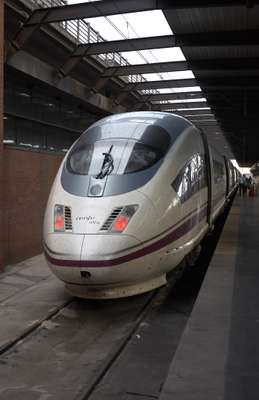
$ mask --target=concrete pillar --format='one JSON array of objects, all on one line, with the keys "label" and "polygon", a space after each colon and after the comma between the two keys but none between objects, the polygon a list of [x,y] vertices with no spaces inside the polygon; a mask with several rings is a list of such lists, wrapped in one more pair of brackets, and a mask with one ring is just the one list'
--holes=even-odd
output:
[{"label": "concrete pillar", "polygon": [[3,93],[4,89],[3,80],[3,75],[4,53],[4,1],[0,1],[0,271],[3,266],[3,234],[4,236],[3,227],[3,194],[4,190],[3,183],[3,143]]}]

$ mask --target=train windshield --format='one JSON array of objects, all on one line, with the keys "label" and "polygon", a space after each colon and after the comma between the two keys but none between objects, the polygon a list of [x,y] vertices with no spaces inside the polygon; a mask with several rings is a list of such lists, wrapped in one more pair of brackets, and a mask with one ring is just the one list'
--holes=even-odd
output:
[{"label": "train windshield", "polygon": [[[83,134],[73,148],[72,148],[67,160],[67,168],[71,173],[79,175],[90,175],[100,179],[107,175],[123,175],[142,171],[152,166],[164,156],[169,146],[170,138],[167,132],[158,130],[156,134],[154,129],[148,136],[142,126],[142,135],[140,134],[138,125],[138,132],[131,127],[131,134],[129,134],[129,127],[121,126],[119,131],[117,126],[115,131],[107,135],[100,135],[99,130],[94,137],[91,131],[89,135]],[[120,132],[125,133],[126,128],[128,128],[128,137],[118,137]]]},{"label": "train windshield", "polygon": [[112,141],[100,141],[90,145],[85,145],[77,147],[72,151],[68,158],[67,165],[68,170],[72,173],[82,175],[95,175],[101,177],[100,173],[105,167],[105,163],[107,159],[107,154],[109,154],[113,167],[106,175],[112,174],[121,175],[141,171],[154,165],[163,155],[161,151],[145,144],[134,141],[114,140]]},{"label": "train windshield", "polygon": [[127,164],[124,171],[125,174],[131,173],[143,170],[153,165],[161,158],[163,154],[158,150],[156,149],[141,143],[135,143],[133,146],[130,156],[128,159]]}]

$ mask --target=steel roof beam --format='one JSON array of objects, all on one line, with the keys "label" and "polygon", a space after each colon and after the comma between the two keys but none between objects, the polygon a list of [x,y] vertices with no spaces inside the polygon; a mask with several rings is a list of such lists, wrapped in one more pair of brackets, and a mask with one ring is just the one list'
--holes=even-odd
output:
[{"label": "steel roof beam", "polygon": [[199,71],[228,70],[258,69],[259,61],[259,57],[254,58],[236,58],[226,59],[228,58],[220,59],[210,59],[186,61],[162,62],[153,63],[145,64],[129,65],[117,67],[108,67],[102,76],[106,77],[121,76],[149,73],[156,73],[169,72],[190,70]]},{"label": "steel roof beam", "polygon": [[164,36],[158,36],[145,38],[127,39],[120,40],[99,42],[79,45],[73,55],[75,57],[85,55],[95,55],[107,53],[132,51],[149,49],[164,48],[173,47],[177,46],[176,43],[176,35],[166,35]]},{"label": "steel roof beam", "polygon": [[[248,128],[246,134],[249,135],[249,129],[250,131],[252,127],[253,128],[257,129],[258,125],[259,124],[255,121],[248,121],[236,120],[238,121],[230,120],[219,120],[219,122],[223,129],[226,128],[230,129],[232,131],[239,131],[243,132],[244,128]],[[250,132],[250,135],[253,136],[254,134],[254,132]]]},{"label": "steel roof beam", "polygon": [[158,94],[142,95],[140,99],[141,102],[152,101],[150,102],[157,101],[175,100],[179,99],[179,100],[199,98],[204,97],[203,93],[199,91],[200,92],[184,92],[172,93]]},{"label": "steel roof beam", "polygon": [[216,119],[214,115],[215,114],[203,115],[188,115],[186,112],[185,117],[185,118],[195,121],[202,121],[208,119]]},{"label": "steel roof beam", "polygon": [[61,68],[61,73],[65,76],[79,63],[84,56],[94,55],[117,52],[134,51],[149,49],[180,47],[190,46],[191,47],[195,46],[199,47],[206,46],[217,46],[244,45],[259,44],[259,30],[249,30],[244,31],[210,32],[189,34],[157,36],[153,37],[129,39],[91,43],[82,44],[78,46],[70,56],[66,63]]},{"label": "steel roof beam", "polygon": [[211,90],[206,88],[202,91],[184,92],[167,93],[155,94],[142,95],[140,99],[141,102],[151,101],[152,102],[157,101],[161,101],[181,99],[192,99],[204,97],[210,98],[214,100],[217,100],[221,94],[222,91],[225,96],[234,96],[235,100],[244,101],[244,91],[249,94],[250,99],[252,95],[254,100],[259,100],[259,93],[257,93],[258,88],[253,90],[252,91],[250,87],[247,89],[243,87],[239,90],[235,90],[229,91],[228,88],[222,87],[221,91],[217,90]]},{"label": "steel roof beam", "polygon": [[[184,3],[190,8],[194,2],[190,0],[180,0],[176,1],[170,0],[133,0],[121,0],[116,2],[108,0],[107,1],[77,4],[65,6],[39,9],[34,11],[17,34],[12,43],[19,50],[31,36],[37,28],[38,30],[42,25],[50,23],[96,16],[117,14],[155,9],[185,8]],[[119,41],[95,43],[80,50],[84,53],[87,51],[91,54],[98,54],[110,52],[128,51],[152,48],[180,46],[201,46],[212,45],[219,46],[247,44],[258,44],[258,30],[245,31],[209,32],[202,34],[198,33],[178,35],[169,35],[165,37],[133,39]],[[202,1],[197,1],[195,7],[202,6]],[[239,4],[245,4],[245,1],[240,1]],[[221,7],[226,2],[221,1]],[[209,6],[207,1],[205,7]]]},{"label": "steel roof beam", "polygon": [[[203,87],[202,88],[203,92],[208,93],[212,92],[215,93],[221,91],[227,92],[228,93],[229,91],[236,92],[240,92],[244,93],[244,91],[253,91],[255,92],[259,90],[259,84],[258,82],[253,85],[252,82],[247,84],[239,85],[237,81],[236,84],[230,82],[229,84],[225,83],[222,85],[217,85],[216,81],[214,85],[212,82],[210,84],[208,83],[203,84],[203,80],[201,80],[199,84]],[[240,79],[236,76],[236,80]]]},{"label": "steel roof beam", "polygon": [[237,76],[239,77],[231,76],[223,76],[219,77],[200,78],[199,81],[200,86],[205,90],[225,91],[234,90],[243,90],[243,91],[247,89],[252,90],[259,90],[259,76]]},{"label": "steel roof beam", "polygon": [[166,35],[166,36],[146,38],[137,39],[121,40],[112,41],[104,42],[88,43],[84,44],[78,46],[70,56],[66,62],[60,69],[60,71],[64,76],[69,74],[69,73],[81,60],[84,56],[115,52],[126,51],[132,51],[142,49],[158,48],[165,47],[165,48],[174,46],[173,42],[175,41],[174,35]]},{"label": "steel roof beam", "polygon": [[152,110],[168,110],[170,109],[175,110],[179,108],[196,108],[208,107],[208,104],[205,102],[194,102],[190,103],[177,103],[159,104],[153,104],[152,106]]},{"label": "steel roof beam", "polygon": [[131,83],[126,85],[124,89],[126,91],[139,90],[154,89],[165,88],[169,89],[179,87],[190,87],[200,85],[205,91],[210,90],[216,91],[221,90],[243,90],[247,88],[254,90],[259,90],[259,77],[250,77],[242,76],[237,78],[235,77],[217,77],[203,78],[198,81],[194,79],[167,80],[150,81],[146,81],[137,83]]},{"label": "steel roof beam", "polygon": [[118,67],[108,67],[103,75],[103,76],[107,77],[120,76],[134,75],[138,74],[153,73],[171,72],[176,71],[182,71],[190,69],[189,63],[185,61],[176,61],[174,62],[162,62],[145,64],[129,65]]},{"label": "steel roof beam", "polygon": [[197,117],[202,115],[205,114],[209,117],[214,117],[214,114],[210,111],[212,110],[189,110],[191,111],[185,110],[187,111],[174,111],[178,114],[182,116],[186,116],[188,118],[189,115]]},{"label": "steel roof beam", "polygon": [[132,51],[150,49],[174,47],[191,47],[214,46],[227,46],[234,45],[238,46],[243,45],[255,45],[259,44],[259,29],[253,30],[208,32],[173,35],[156,36],[152,37],[128,39],[90,43],[79,45],[73,54],[74,57],[85,55],[95,55],[107,53]]},{"label": "steel roof beam", "polygon": [[218,121],[214,119],[210,119],[202,121],[195,121],[191,119],[190,120],[194,125],[201,126],[211,126],[218,125]]},{"label": "steel roof beam", "polygon": [[[237,100],[243,101],[244,95],[244,86],[240,89],[235,90],[235,88],[230,91],[226,87],[222,87],[221,91],[205,88],[201,91],[183,92],[168,93],[154,94],[142,95],[140,99],[141,102],[152,101],[150,102],[158,101],[162,101],[180,99],[192,99],[204,97],[216,99],[217,100],[221,94],[222,91],[224,95],[230,95],[234,96]],[[258,96],[259,95],[256,91],[256,87],[252,92],[250,86],[247,90],[245,87],[245,92],[248,93],[249,91],[249,96],[253,95]],[[255,100],[258,97],[254,97]]]},{"label": "steel roof beam", "polygon": [[[214,7],[235,6],[242,5],[247,6],[247,0],[230,0],[226,2],[225,0],[209,0],[205,2],[204,0],[124,0],[107,0],[103,1],[100,1],[63,6],[58,7],[46,8],[47,16],[45,19],[45,23],[57,22],[75,19],[92,18],[96,17],[120,14],[154,10],[159,9],[165,10],[174,9],[203,8]],[[43,10],[35,10],[27,24],[31,25],[40,23],[44,13]],[[253,0],[253,4],[258,4],[258,0]]]},{"label": "steel roof beam", "polygon": [[126,85],[124,89],[126,91],[138,90],[153,89],[165,88],[168,89],[179,87],[188,87],[197,86],[197,83],[195,79],[181,79],[177,80],[167,80],[151,81],[147,81],[136,83],[131,83]]},{"label": "steel roof beam", "polygon": [[224,123],[229,124],[227,123],[234,125],[245,124],[249,123],[250,124],[258,124],[258,118],[252,118],[246,119],[248,118],[232,117],[223,117],[217,116],[218,121],[220,121],[224,126]]}]

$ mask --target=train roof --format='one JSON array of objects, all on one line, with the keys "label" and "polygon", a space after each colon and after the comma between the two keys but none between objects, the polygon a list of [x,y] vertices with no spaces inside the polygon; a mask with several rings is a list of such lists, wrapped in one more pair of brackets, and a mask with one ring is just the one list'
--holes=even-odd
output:
[{"label": "train roof", "polygon": [[[116,124],[134,124],[158,127],[163,129],[175,140],[178,135],[184,130],[189,127],[194,125],[186,119],[178,115],[173,114],[164,112],[148,111],[138,111],[136,112],[131,112],[116,114],[103,118],[98,121],[89,127],[85,132],[85,135],[94,128],[101,128],[106,125]],[[120,137],[128,138],[128,134],[127,130],[121,130]]]}]

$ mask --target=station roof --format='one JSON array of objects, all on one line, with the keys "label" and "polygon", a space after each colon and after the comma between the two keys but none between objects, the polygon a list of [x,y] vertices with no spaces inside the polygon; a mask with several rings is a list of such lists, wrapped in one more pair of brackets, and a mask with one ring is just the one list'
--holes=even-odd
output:
[{"label": "station roof", "polygon": [[[203,129],[211,130],[214,134],[223,134],[230,144],[234,155],[241,166],[250,165],[258,160],[259,138],[257,131],[257,104],[259,100],[259,31],[258,27],[259,13],[259,1],[251,0],[233,0],[229,1],[219,0],[123,0],[118,1],[106,0],[78,4],[68,5],[34,10],[12,41],[17,50],[23,48],[37,30],[51,23],[65,23],[65,21],[90,19],[97,17],[161,9],[173,33],[168,35],[116,40],[102,40],[98,42],[79,42],[63,63],[59,71],[64,77],[70,75],[72,71],[80,65],[85,57],[139,50],[181,47],[185,60],[181,61],[152,62],[134,65],[114,63],[101,70],[94,90],[99,90],[115,78],[136,76],[142,74],[173,72],[191,70],[195,76],[185,79],[136,80],[130,79],[122,81],[118,102],[130,93],[137,97],[137,109],[167,110],[185,116]],[[196,92],[195,87],[201,87],[201,92]]]}]

